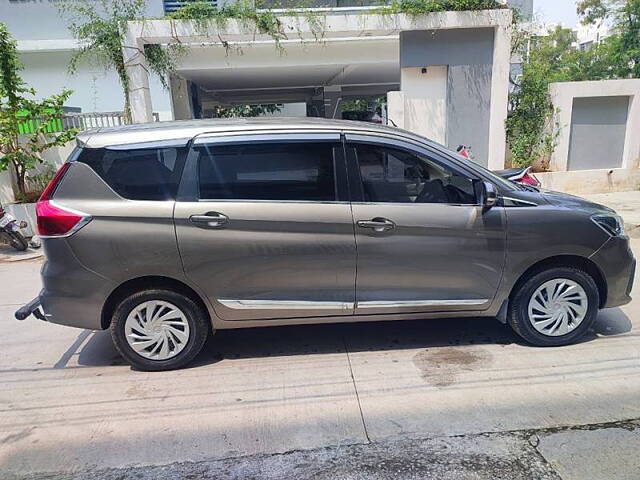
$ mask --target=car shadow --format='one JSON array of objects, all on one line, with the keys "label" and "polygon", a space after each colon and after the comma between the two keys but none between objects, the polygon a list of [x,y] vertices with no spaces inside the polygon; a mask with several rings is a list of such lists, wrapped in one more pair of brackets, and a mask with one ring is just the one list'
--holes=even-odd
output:
[{"label": "car shadow", "polygon": [[[449,319],[401,321],[386,321],[338,324],[284,326],[276,327],[221,330],[210,336],[203,350],[189,367],[192,368],[216,363],[226,359],[259,358],[277,356],[289,356],[368,351],[377,351],[491,344],[517,344],[527,346],[509,327],[492,318],[449,318]],[[113,345],[108,331],[91,332],[88,339],[79,346],[78,364],[82,366],[109,366],[126,364]],[[631,321],[621,309],[616,308],[600,312],[592,330],[581,339],[580,343],[592,341],[599,337],[621,335],[629,332],[632,327]],[[66,351],[63,358],[69,359],[74,352]],[[56,368],[65,368],[59,361]],[[70,348],[76,347],[77,341]]]}]

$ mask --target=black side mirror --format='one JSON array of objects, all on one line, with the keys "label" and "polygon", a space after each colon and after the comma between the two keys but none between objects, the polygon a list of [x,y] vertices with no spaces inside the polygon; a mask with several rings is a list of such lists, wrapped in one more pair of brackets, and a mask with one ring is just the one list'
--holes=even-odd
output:
[{"label": "black side mirror", "polygon": [[497,204],[498,200],[498,196],[497,191],[495,187],[492,183],[488,182],[482,182],[483,190],[482,200],[482,204],[485,210],[487,210],[493,207]]}]

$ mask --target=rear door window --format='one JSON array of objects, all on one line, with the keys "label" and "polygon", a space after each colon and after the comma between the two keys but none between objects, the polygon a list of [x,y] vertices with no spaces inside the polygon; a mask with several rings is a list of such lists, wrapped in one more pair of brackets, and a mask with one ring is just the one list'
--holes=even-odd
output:
[{"label": "rear door window", "polygon": [[195,147],[198,157],[199,199],[207,200],[278,200],[301,201],[335,201],[336,196],[335,152],[342,144],[329,142],[305,142],[279,143],[257,143],[222,145],[203,145]]},{"label": "rear door window", "polygon": [[180,179],[184,162],[184,147],[163,147],[161,148],[116,149],[84,149],[80,154],[77,160],[88,165],[117,193],[124,198],[134,200],[167,200],[174,199]]}]

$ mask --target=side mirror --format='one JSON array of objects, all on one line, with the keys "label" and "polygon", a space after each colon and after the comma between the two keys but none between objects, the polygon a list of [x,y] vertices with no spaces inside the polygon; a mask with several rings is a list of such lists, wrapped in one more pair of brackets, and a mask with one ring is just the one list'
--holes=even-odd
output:
[{"label": "side mirror", "polygon": [[482,202],[481,202],[485,210],[487,210],[493,207],[497,204],[498,200],[498,196],[497,191],[495,187],[492,183],[486,182],[482,182],[483,189]]}]

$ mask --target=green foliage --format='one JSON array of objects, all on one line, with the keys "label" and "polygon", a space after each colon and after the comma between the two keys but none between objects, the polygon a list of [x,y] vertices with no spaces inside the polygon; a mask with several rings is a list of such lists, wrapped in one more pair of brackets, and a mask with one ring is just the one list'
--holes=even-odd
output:
[{"label": "green foliage", "polygon": [[387,104],[387,99],[386,95],[374,98],[355,98],[342,102],[341,107],[342,111],[373,111],[381,116],[383,108]]},{"label": "green foliage", "polygon": [[393,0],[388,4],[382,6],[375,12],[381,14],[397,14],[402,13],[411,15],[447,11],[459,11],[482,10],[507,8],[504,4],[495,0]]},{"label": "green foliage", "polygon": [[[64,115],[62,106],[72,93],[69,89],[41,100],[35,100],[36,92],[25,84],[19,74],[22,67],[18,60],[16,42],[11,37],[4,24],[0,22],[0,172],[13,166],[19,195],[25,196],[27,187],[27,172],[42,162],[41,153],[51,147],[63,145],[75,137],[76,131],[70,130],[57,134],[48,132],[50,122]],[[30,134],[20,135],[20,125],[28,121],[34,126]]]},{"label": "green foliage", "polygon": [[[71,73],[75,72],[83,60],[107,70],[116,70],[124,95],[124,112],[126,120],[130,120],[131,114],[129,91],[129,79],[126,69],[123,51],[124,36],[128,21],[144,20],[146,1],[142,0],[66,0],[59,3],[60,13],[67,19],[69,28],[75,38],[82,42],[83,46],[73,54],[69,67]],[[158,45],[147,45],[141,53],[145,56],[149,70],[158,75],[163,85],[167,88],[167,77],[175,68],[176,61],[186,50],[180,45],[172,45],[165,49]]]},{"label": "green foliage", "polygon": [[553,150],[560,126],[554,122],[554,111],[548,93],[549,83],[568,81],[603,80],[607,79],[640,77],[640,0],[583,0],[578,3],[577,9],[584,24],[597,24],[607,21],[612,23],[613,35],[583,51],[573,47],[574,35],[570,30],[557,27],[545,36],[539,38],[516,34],[514,48],[525,60],[521,78],[510,98],[510,112],[506,125],[508,141],[514,164],[524,166],[550,154]]},{"label": "green foliage", "polygon": [[610,75],[620,78],[640,78],[640,0],[581,0],[577,6],[577,11],[582,17],[582,22],[586,24],[599,25],[606,21],[613,22],[613,35],[605,40],[603,52],[607,57]]},{"label": "green foliage", "polygon": [[[219,29],[224,28],[229,20],[236,20],[247,25],[253,25],[258,33],[268,35],[275,41],[276,47],[281,50],[280,41],[287,38],[281,20],[270,10],[258,10],[254,2],[250,0],[240,0],[235,2],[224,4],[220,9],[208,2],[198,1],[187,4],[177,11],[169,15],[168,18],[182,20],[192,20],[203,35],[208,33],[209,26],[214,23]],[[228,43],[223,41],[223,45],[228,48]]]},{"label": "green foliage", "polygon": [[281,109],[277,104],[262,104],[260,105],[239,105],[228,107],[220,106],[216,106],[212,114],[212,118],[223,118],[246,117],[252,117],[261,116],[267,113],[272,113],[279,112]]}]

